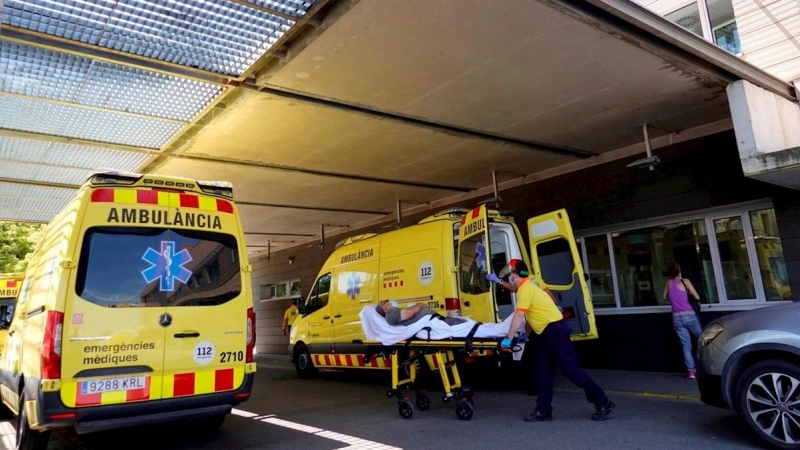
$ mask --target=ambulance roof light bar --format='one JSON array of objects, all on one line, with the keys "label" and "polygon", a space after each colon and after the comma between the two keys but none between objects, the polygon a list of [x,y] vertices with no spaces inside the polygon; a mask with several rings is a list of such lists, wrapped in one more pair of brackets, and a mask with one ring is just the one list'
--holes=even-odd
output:
[{"label": "ambulance roof light bar", "polygon": [[100,169],[93,171],[89,178],[90,183],[93,185],[107,185],[111,184],[124,185],[132,185],[142,178],[142,174],[131,172],[119,171],[112,169]]}]

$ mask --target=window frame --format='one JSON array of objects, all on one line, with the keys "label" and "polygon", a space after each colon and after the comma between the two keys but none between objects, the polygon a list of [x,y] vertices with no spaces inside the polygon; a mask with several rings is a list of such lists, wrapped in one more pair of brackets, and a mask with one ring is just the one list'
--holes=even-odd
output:
[{"label": "window frame", "polygon": [[[614,225],[575,231],[576,240],[581,242],[581,256],[584,269],[589,270],[585,238],[605,235],[610,261],[616,307],[598,307],[594,309],[596,315],[614,315],[670,312],[670,305],[648,306],[636,306],[622,307],[621,302],[616,257],[613,251],[612,233],[622,232],[665,225],[677,222],[704,221],[707,229],[714,278],[720,303],[702,304],[701,309],[705,311],[737,311],[793,302],[789,300],[767,302],[764,290],[764,286],[759,264],[750,215],[751,211],[775,208],[769,199],[758,200],[664,216],[637,221],[626,222]],[[743,300],[729,300],[724,282],[718,243],[714,226],[714,220],[737,216],[741,219],[750,268],[752,275],[756,298]],[[798,294],[793,292],[793,297]]]},{"label": "window frame", "polygon": [[[291,288],[295,282],[301,283],[301,279],[299,278],[281,281],[261,286],[260,291],[260,297],[259,301],[260,303],[276,301],[280,301],[288,299],[302,299],[301,296],[302,288],[298,289],[299,294],[291,294]],[[277,294],[278,285],[284,285],[287,293],[287,295],[278,297]]]}]

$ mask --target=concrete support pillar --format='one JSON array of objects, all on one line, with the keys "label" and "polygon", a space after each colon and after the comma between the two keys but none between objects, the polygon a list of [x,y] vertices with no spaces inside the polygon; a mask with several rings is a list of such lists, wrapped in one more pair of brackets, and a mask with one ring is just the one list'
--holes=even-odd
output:
[{"label": "concrete support pillar", "polygon": [[746,81],[740,80],[728,85],[727,91],[742,168],[745,176],[794,189],[800,189],[800,108],[797,104]]}]

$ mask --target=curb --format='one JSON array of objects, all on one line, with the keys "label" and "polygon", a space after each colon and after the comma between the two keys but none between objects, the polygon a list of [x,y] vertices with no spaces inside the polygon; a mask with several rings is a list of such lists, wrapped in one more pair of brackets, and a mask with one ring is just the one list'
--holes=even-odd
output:
[{"label": "curb", "polygon": [[[645,397],[662,398],[666,399],[701,402],[700,396],[695,394],[675,393],[666,393],[643,391],[606,390],[604,391],[610,394],[625,395],[633,395]],[[555,390],[566,392],[583,393],[584,390],[572,388],[556,388]]]}]

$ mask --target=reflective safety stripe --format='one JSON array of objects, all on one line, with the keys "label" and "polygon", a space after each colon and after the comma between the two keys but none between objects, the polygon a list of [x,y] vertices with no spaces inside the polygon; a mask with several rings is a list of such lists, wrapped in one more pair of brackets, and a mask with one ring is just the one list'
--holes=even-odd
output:
[{"label": "reflective safety stripe", "polygon": [[164,398],[177,397],[191,395],[197,395],[232,390],[240,386],[244,379],[244,367],[230,368],[177,374],[165,377],[164,394]]},{"label": "reflective safety stripe", "polygon": [[98,203],[133,204],[168,206],[218,212],[233,213],[233,207],[231,203],[225,200],[211,197],[165,191],[118,188],[104,188],[92,190],[91,202]]},{"label": "reflective safety stripe", "polygon": [[369,368],[386,369],[391,367],[391,358],[371,357],[369,363],[366,362],[362,354],[315,354],[313,357],[315,367],[352,367]]}]

